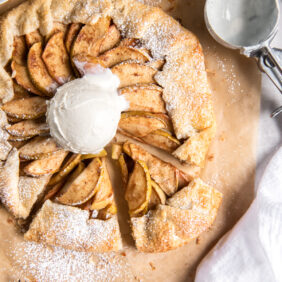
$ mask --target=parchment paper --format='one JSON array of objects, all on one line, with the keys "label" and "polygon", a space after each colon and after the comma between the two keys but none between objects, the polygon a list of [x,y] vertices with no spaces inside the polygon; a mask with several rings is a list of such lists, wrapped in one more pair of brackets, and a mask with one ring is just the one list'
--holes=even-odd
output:
[{"label": "parchment paper", "polygon": [[[247,209],[253,199],[254,185],[255,155],[255,148],[260,98],[260,75],[255,62],[242,56],[236,51],[226,49],[215,42],[207,32],[203,19],[204,0],[180,0],[176,2],[172,0],[157,3],[173,16],[181,21],[184,26],[196,34],[202,44],[206,58],[206,67],[208,72],[209,80],[214,96],[214,103],[217,122],[217,134],[211,146],[208,156],[208,160],[205,168],[200,175],[207,183],[211,184],[223,193],[223,202],[215,222],[211,229],[189,244],[176,250],[159,254],[143,254],[136,251],[130,232],[125,202],[120,193],[116,193],[119,210],[121,214],[119,219],[125,247],[121,256],[125,256],[135,275],[144,281],[192,281],[195,273],[196,266],[221,236],[231,228]],[[22,237],[13,226],[11,217],[1,207],[0,212],[0,281],[6,281],[18,278],[11,266],[14,262],[7,258],[7,254],[16,243],[21,241]],[[113,180],[115,185],[115,191],[121,191],[121,178],[116,175]]]}]

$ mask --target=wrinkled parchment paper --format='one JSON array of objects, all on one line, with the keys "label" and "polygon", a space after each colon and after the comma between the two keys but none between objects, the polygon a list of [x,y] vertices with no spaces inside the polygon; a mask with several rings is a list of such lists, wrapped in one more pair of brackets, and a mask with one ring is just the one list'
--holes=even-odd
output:
[{"label": "wrinkled parchment paper", "polygon": [[[217,134],[209,151],[207,164],[201,175],[204,180],[215,187],[223,193],[223,201],[214,225],[206,232],[186,246],[170,252],[158,254],[146,254],[138,253],[134,247],[134,242],[131,238],[125,201],[120,193],[116,193],[118,206],[121,213],[119,217],[121,230],[123,236],[125,248],[121,256],[126,258],[134,274],[144,281],[192,281],[194,277],[196,266],[222,235],[226,233],[233,226],[246,210],[253,199],[254,187],[255,152],[257,125],[258,121],[260,94],[260,75],[255,62],[240,55],[237,51],[226,49],[215,42],[211,37],[206,29],[203,18],[204,0],[164,0],[155,4],[160,6],[177,19],[187,28],[196,34],[204,49],[209,80],[214,96],[214,101],[217,124]],[[17,242],[22,242],[22,236],[13,226],[11,217],[1,207],[0,212],[0,281],[6,281],[19,278],[12,266],[14,262],[8,254],[12,248],[16,248]],[[115,174],[114,181],[116,191],[121,191],[121,178]],[[11,0],[2,9],[10,8]],[[152,4],[156,0],[151,0],[148,4]]]}]

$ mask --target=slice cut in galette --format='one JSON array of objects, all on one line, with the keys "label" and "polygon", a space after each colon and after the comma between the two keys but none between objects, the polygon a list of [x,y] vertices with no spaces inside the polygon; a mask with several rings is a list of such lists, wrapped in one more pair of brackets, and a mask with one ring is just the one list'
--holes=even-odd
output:
[{"label": "slice cut in galette", "polygon": [[[215,134],[216,128],[212,104],[212,97],[206,74],[202,49],[197,38],[159,8],[147,6],[134,0],[105,0],[85,1],[29,0],[2,16],[0,26],[0,99],[2,104],[0,112],[0,197],[3,204],[17,219],[33,219],[25,235],[25,239],[82,251],[106,252],[120,250],[122,246],[111,179],[107,166],[108,159],[107,150],[112,149],[112,158],[118,161],[123,181],[131,219],[133,235],[138,250],[146,252],[160,252],[176,248],[188,242],[210,227],[216,216],[221,200],[221,193],[204,183],[198,178],[193,180],[180,169],[147,151],[140,144],[145,143],[191,167],[203,168],[210,143]],[[65,150],[51,137],[46,119],[47,102],[55,95],[57,87],[82,76],[93,64],[108,68],[120,79],[119,92],[128,102],[128,109],[121,114],[118,131],[128,142],[112,144],[98,154],[77,154]]]},{"label": "slice cut in galette", "polygon": [[[86,168],[84,162],[80,162],[62,187],[61,182],[57,182],[45,197],[45,201],[41,209],[36,215],[30,226],[29,230],[24,235],[25,239],[64,247],[81,251],[86,251],[103,252],[115,250],[116,251],[121,248],[121,239],[116,215],[117,209],[113,197],[112,187],[105,162],[105,158],[95,158],[90,161]],[[71,160],[75,161],[76,157]]]},{"label": "slice cut in galette", "polygon": [[[164,252],[179,247],[193,239],[198,237],[200,233],[208,229],[215,219],[222,197],[221,193],[210,186],[205,184],[201,179],[196,178],[188,183],[186,175],[174,166],[149,153],[137,144],[127,142],[122,145],[118,144],[113,145],[114,151],[119,153],[114,153],[114,159],[118,159],[123,176],[125,187],[125,198],[128,204],[131,221],[133,236],[135,240],[137,249],[144,252]],[[117,151],[117,146],[123,147]]]}]

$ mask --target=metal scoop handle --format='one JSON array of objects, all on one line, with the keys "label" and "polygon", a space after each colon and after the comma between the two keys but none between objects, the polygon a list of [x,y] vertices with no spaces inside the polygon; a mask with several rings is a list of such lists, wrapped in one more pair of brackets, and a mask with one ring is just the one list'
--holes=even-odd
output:
[{"label": "metal scoop handle", "polygon": [[279,52],[280,54],[280,51],[282,56],[282,51],[281,49],[273,48],[273,49],[268,46],[264,46],[260,51],[258,63],[260,69],[266,73],[276,86],[282,95],[282,69],[280,65],[280,59]]},{"label": "metal scoop handle", "polygon": [[[258,61],[258,65],[260,69],[264,72],[265,72],[275,85],[282,95],[282,67],[281,69],[282,61],[282,50],[277,48],[272,48],[268,45],[266,45],[261,48],[251,55],[257,57]],[[273,111],[270,117],[274,117],[281,113],[282,113],[282,106]]]}]

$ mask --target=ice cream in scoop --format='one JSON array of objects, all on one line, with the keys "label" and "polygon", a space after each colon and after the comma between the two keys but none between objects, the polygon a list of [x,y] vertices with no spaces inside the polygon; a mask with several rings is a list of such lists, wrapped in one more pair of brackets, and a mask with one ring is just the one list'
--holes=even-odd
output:
[{"label": "ice cream in scoop", "polygon": [[117,89],[119,85],[119,80],[117,76],[112,73],[110,69],[105,69],[101,67],[98,72],[88,72],[82,77],[69,82],[58,88],[55,95],[48,104],[47,115],[47,121],[49,125],[51,135],[63,148],[72,152],[84,154],[89,153],[99,153],[112,139],[115,136],[120,117],[121,112],[126,109],[128,105],[125,99],[118,95]]}]

